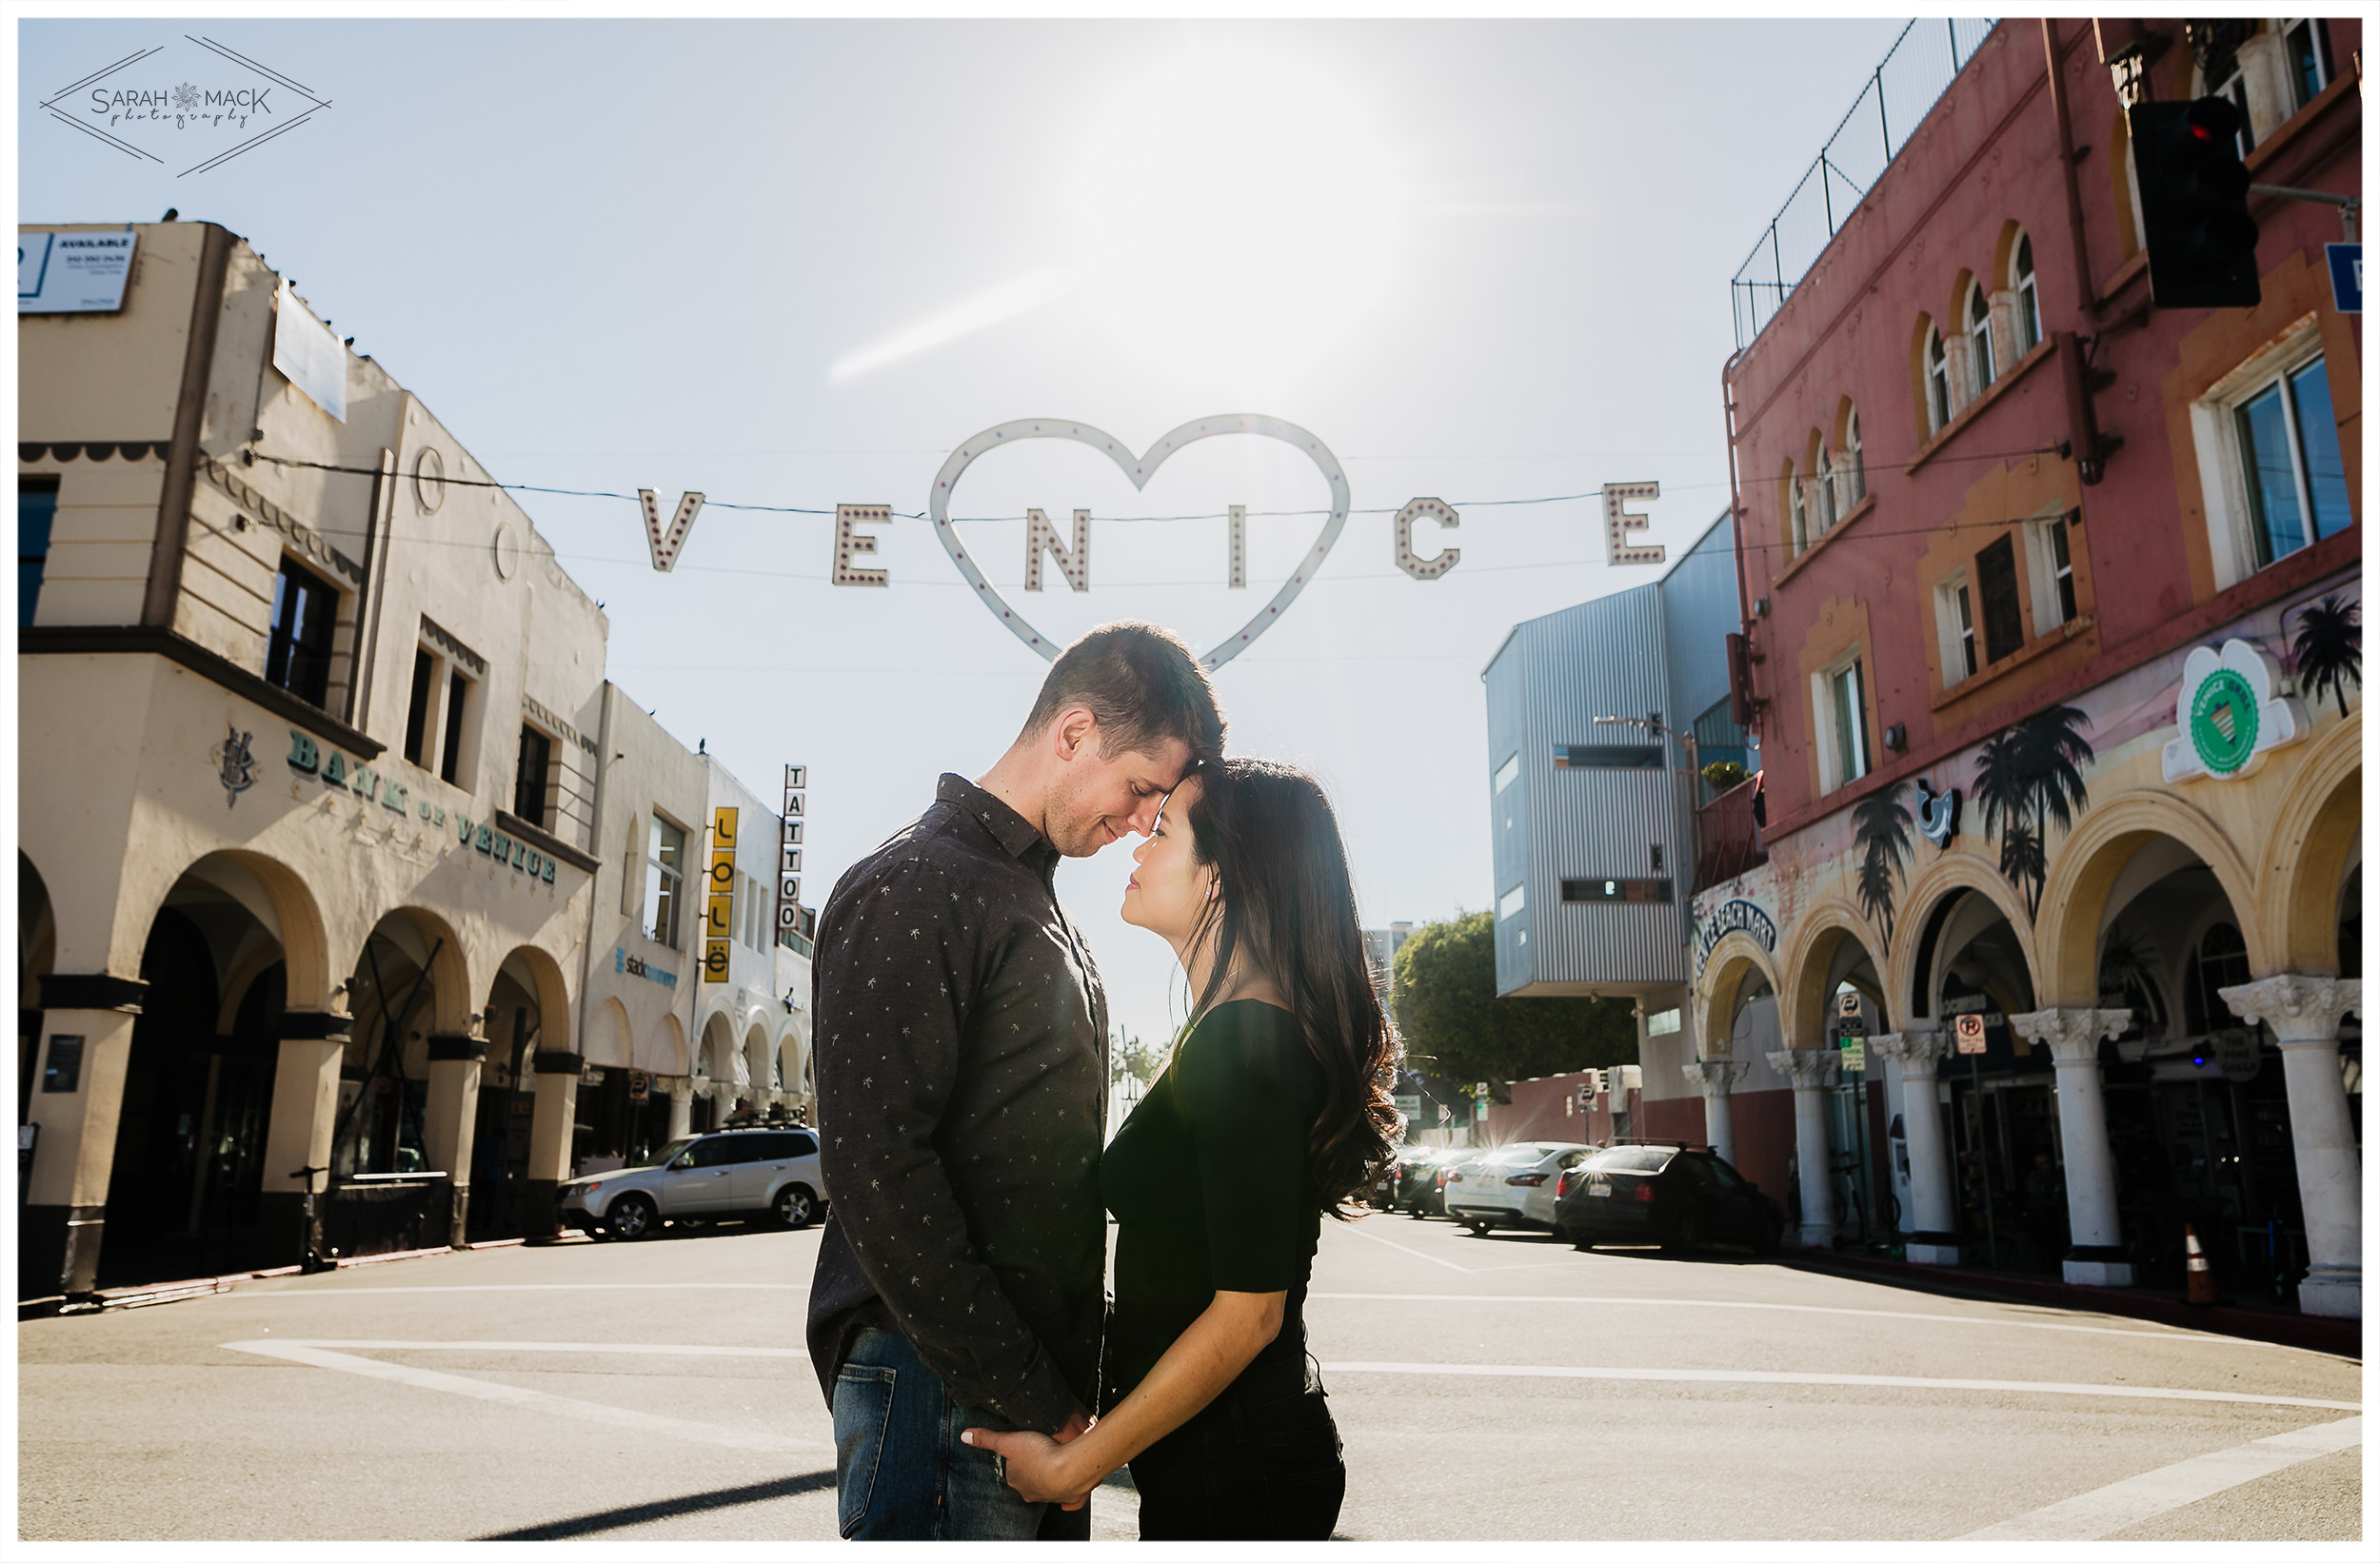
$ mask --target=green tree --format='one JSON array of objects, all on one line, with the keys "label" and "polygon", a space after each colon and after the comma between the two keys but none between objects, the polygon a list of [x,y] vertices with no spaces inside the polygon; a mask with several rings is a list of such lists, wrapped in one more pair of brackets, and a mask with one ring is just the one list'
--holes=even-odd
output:
[{"label": "green tree", "polygon": [[1633,1003],[1623,999],[1497,998],[1495,974],[1493,917],[1483,910],[1418,927],[1396,954],[1392,993],[1395,1015],[1413,1066],[1460,1081],[1504,1081],[1635,1062],[1636,1052]]},{"label": "green tree", "polygon": [[1158,1062],[1158,1054],[1137,1038],[1118,1026],[1111,1039],[1110,1051],[1111,1087],[1120,1087],[1128,1077],[1145,1087],[1154,1077]]}]

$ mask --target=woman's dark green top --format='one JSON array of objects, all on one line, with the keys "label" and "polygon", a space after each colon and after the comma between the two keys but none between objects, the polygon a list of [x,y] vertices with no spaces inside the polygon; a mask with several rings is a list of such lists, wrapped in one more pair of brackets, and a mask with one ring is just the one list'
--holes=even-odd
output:
[{"label": "woman's dark green top", "polygon": [[1104,1412],[1129,1393],[1220,1291],[1287,1294],[1280,1331],[1235,1382],[1264,1396],[1299,1392],[1306,1380],[1302,1306],[1319,1231],[1319,1203],[1306,1173],[1307,1138],[1323,1100],[1323,1077],[1286,1009],[1244,999],[1218,1004],[1199,1020],[1104,1153],[1099,1170],[1102,1199],[1119,1223],[1114,1300],[1101,1375]]}]

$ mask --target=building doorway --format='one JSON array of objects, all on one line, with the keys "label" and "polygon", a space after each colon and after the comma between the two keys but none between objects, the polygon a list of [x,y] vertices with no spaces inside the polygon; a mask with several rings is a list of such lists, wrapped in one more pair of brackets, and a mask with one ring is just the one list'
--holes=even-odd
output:
[{"label": "building doorway", "polygon": [[[286,1005],[286,972],[277,937],[222,880],[196,868],[177,882],[150,925],[140,974],[149,986],[134,1026],[117,1124],[97,1285],[117,1287],[225,1273],[259,1263],[257,1219],[265,1171],[263,1161],[278,1053],[277,1029]],[[239,877],[237,868],[222,864],[224,877]]]}]

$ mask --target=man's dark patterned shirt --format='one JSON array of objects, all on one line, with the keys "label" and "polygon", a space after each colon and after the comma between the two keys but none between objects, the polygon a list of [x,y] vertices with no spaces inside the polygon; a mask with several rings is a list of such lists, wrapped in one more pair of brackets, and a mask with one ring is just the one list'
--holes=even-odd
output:
[{"label": "man's dark patterned shirt", "polygon": [[808,1312],[807,1344],[827,1398],[858,1329],[870,1325],[902,1333],[961,1405],[992,1411],[1020,1426],[1054,1433],[1076,1407],[1094,1407],[1104,1309],[1105,1219],[1096,1177],[1108,1092],[1105,998],[1082,938],[1059,906],[1052,883],[1059,855],[1033,825],[982,787],[946,773],[928,811],[842,877],[820,918],[814,962],[815,1068],[828,1210]]}]

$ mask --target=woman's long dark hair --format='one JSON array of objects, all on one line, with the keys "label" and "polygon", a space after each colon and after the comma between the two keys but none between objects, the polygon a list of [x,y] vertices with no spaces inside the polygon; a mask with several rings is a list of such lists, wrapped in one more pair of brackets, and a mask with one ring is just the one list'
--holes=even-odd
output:
[{"label": "woman's long dark hair", "polygon": [[1344,1201],[1368,1187],[1392,1156],[1401,1126],[1391,1093],[1401,1053],[1372,983],[1344,848],[1329,801],[1314,779],[1296,767],[1264,760],[1235,758],[1198,770],[1202,788],[1186,812],[1194,856],[1219,871],[1220,897],[1209,902],[1191,939],[1192,950],[1212,940],[1215,960],[1193,1015],[1202,1015],[1218,1000],[1237,957],[1273,980],[1288,999],[1302,1041],[1320,1066],[1325,1084],[1322,1104],[1307,1138],[1307,1171],[1325,1212],[1344,1219]]}]

